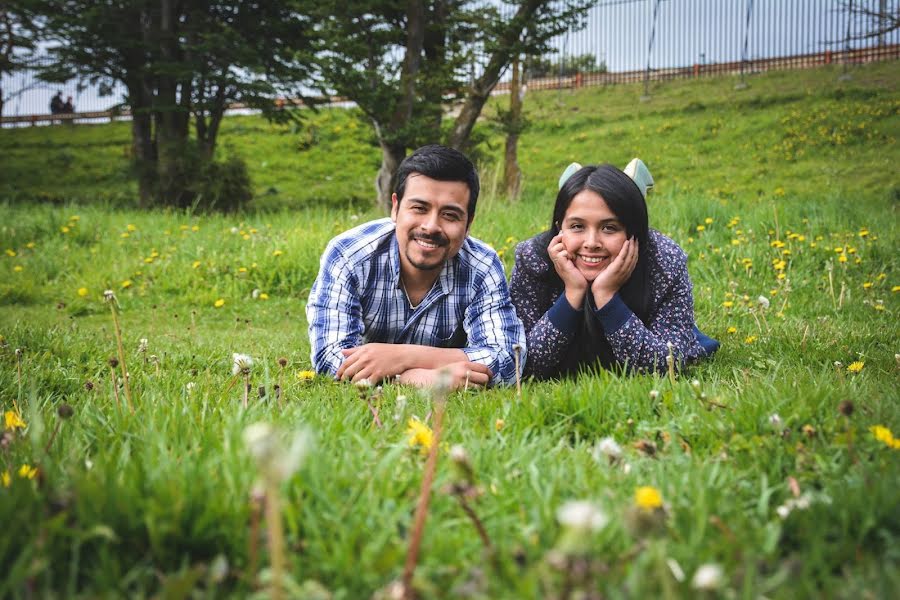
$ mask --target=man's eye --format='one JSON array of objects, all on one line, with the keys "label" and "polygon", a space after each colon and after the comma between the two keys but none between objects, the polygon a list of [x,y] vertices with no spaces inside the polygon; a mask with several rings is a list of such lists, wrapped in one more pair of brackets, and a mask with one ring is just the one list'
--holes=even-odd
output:
[{"label": "man's eye", "polygon": [[448,213],[444,213],[444,218],[451,221],[459,221],[460,219],[459,215],[455,213],[449,212]]}]

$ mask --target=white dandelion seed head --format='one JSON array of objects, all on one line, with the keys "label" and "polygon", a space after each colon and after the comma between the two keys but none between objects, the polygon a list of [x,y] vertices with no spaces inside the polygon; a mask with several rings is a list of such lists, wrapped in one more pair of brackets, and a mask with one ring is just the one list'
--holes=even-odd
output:
[{"label": "white dandelion seed head", "polygon": [[193,390],[196,386],[196,382],[188,382],[185,386],[185,390],[189,393],[193,391]]},{"label": "white dandelion seed head", "polygon": [[673,352],[674,348],[675,347],[673,343],[669,341],[667,341],[666,344],[666,346],[670,354]]},{"label": "white dandelion seed head", "polygon": [[673,558],[667,558],[666,562],[673,576],[678,582],[682,582],[685,580],[685,576],[684,572],[677,561]]},{"label": "white dandelion seed head", "polygon": [[839,369],[843,367],[843,363],[840,361],[833,361],[835,362],[833,364],[835,368]]},{"label": "white dandelion seed head", "polygon": [[718,564],[710,563],[699,566],[693,577],[691,584],[694,589],[706,591],[712,591],[717,589],[723,584],[724,574],[722,568]]},{"label": "white dandelion seed head", "polygon": [[108,289],[103,292],[103,296],[105,301],[110,302],[115,301],[116,298],[114,290]]},{"label": "white dandelion seed head", "polygon": [[469,458],[465,449],[462,445],[458,445],[458,444],[451,447],[450,452],[450,457],[453,462],[460,464],[466,464],[469,462]]},{"label": "white dandelion seed head", "polygon": [[654,389],[649,391],[649,396],[652,401],[656,401],[659,398],[660,392]]},{"label": "white dandelion seed head", "polygon": [[769,422],[772,426],[776,428],[780,428],[783,424],[781,417],[777,413],[773,413],[769,418]]},{"label": "white dandelion seed head", "polygon": [[138,352],[142,353],[146,353],[148,351],[149,343],[147,338],[141,338],[139,341]]},{"label": "white dandelion seed head", "polygon": [[251,297],[254,299],[258,299],[260,295],[261,291],[258,289],[253,289],[251,293]]},{"label": "white dandelion seed head", "polygon": [[232,372],[234,376],[242,373],[248,373],[253,364],[253,359],[248,355],[236,353],[233,353],[233,359]]},{"label": "white dandelion seed head", "polygon": [[367,389],[373,387],[372,383],[368,378],[364,378],[355,382],[354,384],[357,388],[362,389]]},{"label": "white dandelion seed head", "polygon": [[622,470],[625,475],[627,475],[631,473],[632,469],[632,465],[629,463],[624,463],[622,466]]},{"label": "white dandelion seed head", "polygon": [[230,228],[230,232],[233,234],[235,234],[239,233],[239,228],[234,226]]},{"label": "white dandelion seed head", "polygon": [[699,381],[700,380],[694,379],[691,381],[691,385],[695,390],[699,390],[701,386],[701,385]]},{"label": "white dandelion seed head", "polygon": [[589,501],[569,501],[562,505],[557,512],[557,519],[563,526],[578,530],[596,532],[603,528],[608,522],[608,517],[597,505]]},{"label": "white dandelion seed head", "polygon": [[622,453],[622,447],[611,437],[605,437],[598,442],[595,448],[595,453],[600,456],[604,456],[611,460],[615,460],[621,457]]},{"label": "white dandelion seed head", "polygon": [[791,510],[789,506],[785,505],[781,505],[776,508],[776,512],[779,517],[783,520],[787,519],[790,514]]},{"label": "white dandelion seed head", "polygon": [[353,215],[350,215],[349,220],[354,222],[358,220],[359,218],[359,216],[355,214],[351,214]]},{"label": "white dandelion seed head", "polygon": [[768,298],[762,295],[761,295],[757,298],[757,302],[762,309],[768,309],[770,306],[770,302]]}]

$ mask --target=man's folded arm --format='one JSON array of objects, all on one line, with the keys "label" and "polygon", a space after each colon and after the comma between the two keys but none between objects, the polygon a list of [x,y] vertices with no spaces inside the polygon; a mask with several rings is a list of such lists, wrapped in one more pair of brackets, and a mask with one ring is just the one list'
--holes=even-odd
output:
[{"label": "man's folded arm", "polygon": [[470,361],[485,364],[493,372],[492,384],[513,384],[516,380],[515,347],[519,346],[519,366],[520,370],[524,367],[526,355],[525,333],[521,322],[517,316],[511,302],[504,272],[499,257],[494,257],[489,272],[482,280],[475,294],[475,299],[466,311],[464,325],[468,338],[468,344],[463,350]]},{"label": "man's folded arm", "polygon": [[335,375],[344,359],[341,349],[356,347],[361,344],[364,329],[357,282],[350,266],[337,247],[331,244],[322,255],[319,273],[312,287],[306,308],[311,348],[311,359],[315,372]]}]

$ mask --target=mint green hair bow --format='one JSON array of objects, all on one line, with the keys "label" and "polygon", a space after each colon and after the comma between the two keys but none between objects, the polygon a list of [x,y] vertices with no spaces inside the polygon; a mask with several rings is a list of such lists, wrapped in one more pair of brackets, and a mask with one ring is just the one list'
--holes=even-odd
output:
[{"label": "mint green hair bow", "polygon": [[[640,158],[633,158],[623,171],[627,175],[635,182],[646,201],[648,191],[654,186],[654,181],[652,176],[645,164]],[[564,170],[559,179],[558,188],[561,189],[565,183],[575,172],[579,171],[582,167],[581,163],[573,162]]]}]

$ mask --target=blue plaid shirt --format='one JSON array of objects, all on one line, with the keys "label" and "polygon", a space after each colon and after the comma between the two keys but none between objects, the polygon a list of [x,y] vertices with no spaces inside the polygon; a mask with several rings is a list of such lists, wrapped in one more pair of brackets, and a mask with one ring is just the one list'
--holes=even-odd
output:
[{"label": "blue plaid shirt", "polygon": [[469,360],[489,366],[493,374],[493,383],[515,383],[514,344],[521,345],[520,366],[525,362],[525,340],[524,329],[512,306],[502,263],[496,253],[485,243],[467,236],[458,254],[444,265],[433,287],[415,309],[411,308],[400,281],[400,259],[394,224],[388,217],[363,224],[336,237],[327,246],[321,260],[319,273],[312,287],[306,309],[311,345],[311,359],[316,372],[335,374],[344,359],[341,350],[372,342],[412,344],[448,348],[460,324],[467,335],[466,347],[461,348]]}]

